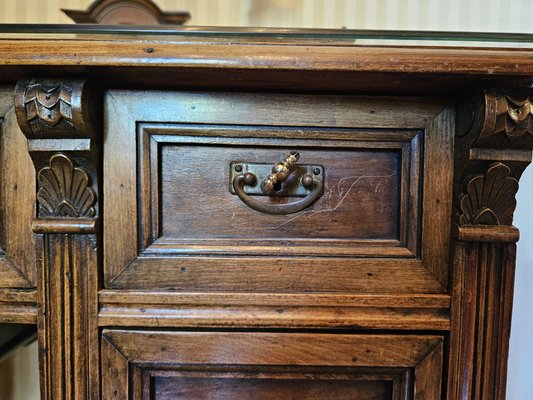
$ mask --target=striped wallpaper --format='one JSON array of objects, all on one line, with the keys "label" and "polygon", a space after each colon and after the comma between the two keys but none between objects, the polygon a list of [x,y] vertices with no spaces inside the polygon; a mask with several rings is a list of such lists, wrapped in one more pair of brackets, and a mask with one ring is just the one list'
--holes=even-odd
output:
[{"label": "striped wallpaper", "polygon": [[[155,0],[164,11],[188,10],[192,15],[191,25],[246,26],[316,27],[321,28],[384,29],[445,30],[527,32],[533,33],[533,0],[333,0]],[[60,11],[61,8],[86,9],[93,0],[0,0],[0,23],[16,22],[23,23],[67,23],[71,21]]]}]

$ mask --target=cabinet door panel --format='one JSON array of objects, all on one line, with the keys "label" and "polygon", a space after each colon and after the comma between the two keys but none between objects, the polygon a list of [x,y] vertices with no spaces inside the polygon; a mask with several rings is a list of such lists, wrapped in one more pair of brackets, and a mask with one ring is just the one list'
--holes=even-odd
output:
[{"label": "cabinet door panel", "polygon": [[442,366],[442,338],[436,336],[274,333],[130,331],[121,330],[103,330],[102,342],[103,399],[233,399],[272,399],[276,398],[323,399],[410,399],[422,394],[426,400],[436,400],[440,398]]}]

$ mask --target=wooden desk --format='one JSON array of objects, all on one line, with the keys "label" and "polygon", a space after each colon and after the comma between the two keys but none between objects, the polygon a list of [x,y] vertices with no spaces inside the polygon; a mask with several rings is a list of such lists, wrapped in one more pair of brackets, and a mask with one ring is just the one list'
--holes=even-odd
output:
[{"label": "wooden desk", "polygon": [[[151,37],[130,39],[0,40],[0,80],[2,205],[3,229],[0,268],[0,319],[4,322],[38,323],[42,399],[182,399],[218,398],[231,399],[504,399],[517,234],[512,222],[519,177],[531,160],[533,144],[532,50],[352,46],[342,42],[244,37],[199,39],[193,36],[176,41]],[[273,177],[269,167],[281,161]]]}]

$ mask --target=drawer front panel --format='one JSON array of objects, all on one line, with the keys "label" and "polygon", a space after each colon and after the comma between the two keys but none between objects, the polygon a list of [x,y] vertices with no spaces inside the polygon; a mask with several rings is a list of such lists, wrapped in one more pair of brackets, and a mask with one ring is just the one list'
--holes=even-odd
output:
[{"label": "drawer front panel", "polygon": [[439,400],[442,374],[442,338],[437,336],[390,335],[298,334],[277,333],[153,332],[104,330],[102,341],[103,399],[125,399],[129,398],[158,399],[199,399],[203,398],[238,399],[310,398],[329,399],[408,399],[423,395],[426,400]]},{"label": "drawer front panel", "polygon": [[[108,99],[107,110],[124,109],[124,113],[109,114],[105,156],[104,213],[104,268],[106,287],[121,289],[165,289],[200,292],[205,291],[283,292],[446,293],[448,243],[443,232],[448,232],[451,208],[447,195],[434,182],[451,178],[448,161],[434,154],[442,154],[443,143],[452,146],[441,125],[449,122],[449,113],[436,117],[437,106],[414,103],[420,110],[419,116],[406,118],[405,110],[395,110],[401,104],[377,99],[363,100],[357,97],[283,96],[274,95],[157,93],[152,100],[158,104],[148,111],[142,106],[152,95],[144,93],[140,99],[115,92]],[[301,210],[280,216],[274,210],[306,199],[305,191],[299,196],[271,196],[251,194],[246,196],[267,205],[268,212],[257,211],[250,202],[234,192],[235,165],[274,165],[291,151],[298,151],[301,159],[295,164],[321,166],[323,184],[317,200]],[[389,112],[387,121],[367,116]],[[123,157],[110,157],[119,153],[128,154]]]},{"label": "drawer front panel", "polygon": [[[259,212],[250,208],[229,191],[230,165],[233,161],[275,163],[292,149],[285,147],[267,147],[180,145],[165,144],[160,146],[161,158],[157,166],[161,173],[159,192],[161,196],[160,226],[160,238],[169,240],[182,238],[195,239],[232,239],[239,240],[283,238],[289,246],[292,239],[378,239],[399,240],[399,227],[401,164],[401,148],[389,151],[328,148],[298,147],[301,142],[291,147],[301,153],[301,162],[323,165],[325,169],[324,193],[316,203],[300,212],[287,215],[274,215]],[[275,205],[298,200],[294,198],[264,196],[258,200]]]}]

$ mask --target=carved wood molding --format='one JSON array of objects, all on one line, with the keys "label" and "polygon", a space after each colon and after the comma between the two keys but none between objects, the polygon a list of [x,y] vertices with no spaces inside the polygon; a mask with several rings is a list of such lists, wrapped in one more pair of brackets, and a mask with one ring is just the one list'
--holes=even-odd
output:
[{"label": "carved wood molding", "polygon": [[68,217],[72,218],[83,217],[95,217],[95,210],[93,206],[96,200],[96,195],[94,191],[90,186],[90,177],[84,170],[78,167],[74,167],[72,160],[63,154],[56,154],[51,157],[49,166],[42,168],[37,175],[38,184],[39,188],[37,193],[37,197],[39,204],[39,216],[44,217]]},{"label": "carved wood molding", "polygon": [[0,288],[0,320],[3,323],[28,324],[35,324],[37,319],[36,293],[34,289],[30,290],[26,289]]},{"label": "carved wood molding", "polygon": [[466,186],[466,192],[460,196],[459,202],[459,206],[461,213],[458,218],[461,225],[511,225],[513,214],[516,204],[515,195],[518,189],[518,181],[514,178],[510,177],[510,168],[501,162],[497,162],[490,165],[485,174],[471,177]]},{"label": "carved wood molding", "polygon": [[90,235],[44,234],[41,238],[38,250],[41,255],[40,278],[38,282],[38,305],[39,311],[37,315],[39,348],[43,350],[39,353],[41,388],[41,396],[43,400],[65,399],[74,400],[88,399],[95,400],[99,399],[98,376],[98,367],[99,361],[97,317],[98,305],[95,297],[98,290],[97,275],[97,236]]},{"label": "carved wood molding", "polygon": [[455,162],[455,182],[456,240],[453,247],[454,252],[450,342],[450,352],[447,394],[449,399],[474,399],[488,400],[505,398],[506,370],[515,267],[515,243],[519,237],[518,229],[512,226],[513,215],[516,205],[516,195],[521,174],[531,161],[533,138],[531,106],[533,90],[525,89],[506,93],[485,92],[482,97],[467,102],[458,108]]},{"label": "carved wood molding", "polygon": [[20,128],[27,139],[29,152],[36,171],[36,198],[38,205],[37,217],[33,222],[33,230],[37,233],[38,277],[37,319],[40,353],[42,392],[42,399],[95,399],[99,398],[98,347],[97,313],[98,309],[98,244],[100,239],[96,227],[99,216],[98,192],[99,158],[98,148],[100,125],[98,118],[100,99],[85,81],[73,79],[26,79],[18,82],[15,91],[15,111]]},{"label": "carved wood molding", "polygon": [[52,138],[93,137],[95,133],[95,123],[93,115],[90,111],[95,93],[85,88],[85,80],[34,79],[25,79],[18,82],[15,91],[15,108],[18,122],[21,129],[28,139],[42,138],[43,139]]},{"label": "carved wood molding", "polygon": [[484,400],[505,399],[506,377],[513,295],[516,247],[514,243],[485,243],[459,242],[456,247],[454,269],[454,292],[452,300],[452,326],[457,328],[451,330],[450,337],[449,362],[448,399],[475,399]]},{"label": "carved wood molding", "polygon": [[[155,397],[156,386],[154,379],[157,374],[158,365],[164,365],[169,377],[175,372],[185,377],[188,372],[201,373],[207,379],[231,379],[244,373],[261,371],[259,379],[275,379],[280,377],[280,371],[294,375],[309,373],[311,366],[316,374],[314,379],[333,379],[348,368],[380,368],[382,373],[385,365],[405,375],[397,377],[398,383],[389,398],[402,398],[436,400],[441,398],[441,379],[443,360],[443,348],[442,337],[437,336],[389,335],[341,335],[306,333],[194,332],[177,332],[156,330],[144,331],[117,329],[103,329],[101,342],[102,400]],[[213,363],[213,348],[218,349],[216,359]],[[358,380],[353,371],[348,379]],[[299,349],[294,354],[287,349]],[[379,379],[375,374],[373,379]]]},{"label": "carved wood molding", "polygon": [[15,90],[15,108],[18,124],[28,140],[28,148],[37,173],[37,183],[38,217],[49,218],[98,218],[98,146],[100,126],[98,115],[100,101],[95,91],[84,80],[34,79],[19,80]]},{"label": "carved wood molding", "polygon": [[[481,98],[470,100],[460,106],[457,113],[457,133],[455,165],[456,221],[459,226],[492,226],[497,230],[499,226],[512,226],[513,213],[516,205],[515,197],[520,176],[531,160],[531,151],[533,147],[533,108],[532,103],[533,93],[532,89],[514,90],[508,93],[485,92]],[[492,241],[497,240],[497,235],[481,235],[473,234],[471,238],[463,231],[462,240],[483,241],[490,237]]]},{"label": "carved wood molding", "polygon": [[533,147],[533,97],[529,95],[510,95],[488,94],[485,97],[485,120],[482,129],[480,133],[478,142],[490,145],[510,147],[516,146],[520,147],[529,144],[529,148]]}]

